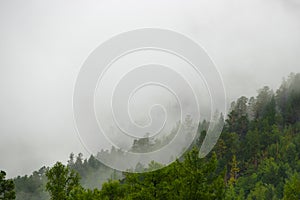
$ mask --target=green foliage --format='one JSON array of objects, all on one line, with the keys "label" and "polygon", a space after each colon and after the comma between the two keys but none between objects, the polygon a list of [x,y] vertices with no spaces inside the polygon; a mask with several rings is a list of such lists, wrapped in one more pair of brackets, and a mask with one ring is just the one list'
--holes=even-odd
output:
[{"label": "green foliage", "polygon": [[[184,160],[182,162],[178,161],[162,169],[145,173],[136,174],[128,172],[124,174],[124,179],[120,181],[116,180],[110,180],[102,185],[102,189],[100,190],[94,189],[94,191],[87,189],[85,189],[79,185],[79,178],[69,167],[58,163],[46,173],[48,180],[46,188],[53,200],[59,199],[64,200],[91,199],[105,199],[109,200],[120,199],[201,199],[222,199],[225,193],[224,173],[216,174],[217,162],[216,154],[212,154],[210,158],[202,159],[198,158],[198,150],[195,148],[187,153]],[[151,162],[146,170],[147,171],[154,169],[161,168],[161,164],[155,162]]]},{"label": "green foliage", "polygon": [[256,183],[254,188],[251,191],[247,197],[247,200],[264,200],[269,199],[267,200],[277,199],[276,195],[275,194],[275,190],[273,186],[274,185],[271,185],[265,184],[260,181]]},{"label": "green foliage", "polygon": [[100,191],[96,189],[92,190],[94,191],[80,187],[74,187],[68,196],[67,199],[70,200],[94,200],[103,199],[100,195]]},{"label": "green foliage", "polygon": [[[138,174],[126,173],[125,175],[124,184],[126,188],[127,197],[130,199],[222,199],[223,193],[224,195],[225,185],[223,179],[224,174],[216,174],[215,172],[217,164],[216,154],[213,154],[210,159],[200,159],[198,156],[198,150],[195,148],[186,154],[183,162],[177,161],[169,166],[156,171]],[[152,162],[149,166],[149,168],[156,164]]]},{"label": "green foliage", "polygon": [[67,200],[68,197],[73,189],[80,186],[79,183],[79,174],[65,166],[62,163],[58,162],[51,169],[46,172],[46,175],[48,179],[48,181],[46,185],[46,190],[50,193],[51,199],[52,200]]},{"label": "green foliage", "polygon": [[237,156],[233,155],[232,162],[230,164],[231,167],[230,172],[230,176],[229,181],[228,181],[230,185],[235,184],[238,176],[238,174],[240,170],[238,166],[238,161],[237,163],[236,157]]},{"label": "green foliage", "polygon": [[104,199],[113,200],[118,199],[122,199],[124,198],[125,190],[124,186],[120,184],[120,182],[116,180],[109,180],[109,181],[103,184],[102,187],[100,194],[101,198]]},{"label": "green foliage", "polygon": [[34,171],[32,175],[28,176],[18,177],[14,179],[14,181],[16,189],[16,195],[17,193],[16,199],[19,200],[34,200],[49,199],[49,194],[45,191],[46,181],[47,183],[47,178],[45,174],[47,170],[47,167],[43,167],[37,171]]},{"label": "green foliage", "polygon": [[14,186],[15,188],[13,181],[11,180],[7,180],[5,179],[6,173],[4,171],[0,171],[0,200],[10,200],[15,199],[15,195]]},{"label": "green foliage", "polygon": [[300,174],[296,173],[289,179],[288,179],[284,187],[284,200],[299,200],[300,198]]}]

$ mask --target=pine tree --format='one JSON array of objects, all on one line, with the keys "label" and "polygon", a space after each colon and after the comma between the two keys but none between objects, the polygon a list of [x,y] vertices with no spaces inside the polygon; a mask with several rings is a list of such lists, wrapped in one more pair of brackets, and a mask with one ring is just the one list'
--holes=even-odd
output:
[{"label": "pine tree", "polygon": [[240,170],[238,166],[238,160],[237,162],[236,157],[237,156],[233,155],[232,160],[230,164],[231,168],[230,171],[230,175],[229,182],[228,180],[229,185],[234,185],[236,183],[238,176],[238,174]]},{"label": "pine tree", "polygon": [[50,193],[51,199],[52,200],[67,200],[68,197],[71,191],[77,187],[80,187],[79,182],[79,174],[65,166],[62,163],[58,162],[51,169],[46,172],[46,175],[48,179],[48,181],[46,185],[46,190]]}]

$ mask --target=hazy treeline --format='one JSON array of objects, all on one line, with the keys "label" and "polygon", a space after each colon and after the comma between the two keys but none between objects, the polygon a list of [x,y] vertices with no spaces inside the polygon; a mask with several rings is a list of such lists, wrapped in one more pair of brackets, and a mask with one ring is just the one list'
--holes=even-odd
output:
[{"label": "hazy treeline", "polygon": [[[81,154],[75,157],[72,153],[66,167],[60,163],[51,168],[44,167],[29,176],[18,177],[14,179],[17,199],[89,199],[286,199],[293,200],[300,199],[300,74],[291,74],[282,84],[276,92],[267,87],[260,89],[256,97],[241,97],[232,103],[230,111],[225,119],[225,125],[220,138],[213,150],[207,157],[202,159],[198,158],[198,152],[206,132],[209,122],[205,121],[199,123],[198,136],[193,145],[180,159],[168,166],[157,171],[135,174],[117,172],[105,166],[92,156],[84,161]],[[153,162],[147,166],[139,165],[140,171],[162,167],[159,163]],[[148,142],[144,140],[134,144],[134,148],[141,148],[137,146]],[[114,153],[110,151],[105,153]]]}]

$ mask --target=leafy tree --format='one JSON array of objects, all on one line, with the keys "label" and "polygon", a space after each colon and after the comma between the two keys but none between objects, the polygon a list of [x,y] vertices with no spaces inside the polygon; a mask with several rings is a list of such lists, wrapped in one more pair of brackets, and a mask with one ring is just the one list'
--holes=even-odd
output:
[{"label": "leafy tree", "polygon": [[[186,153],[182,162],[178,160],[172,164],[159,170],[145,173],[138,174],[126,173],[125,176],[124,183],[126,187],[127,195],[130,199],[222,199],[225,192],[225,186],[223,178],[225,173],[220,174],[216,173],[217,163],[216,155],[212,153],[211,158],[201,159],[198,156],[198,150],[194,148],[191,152]],[[151,161],[148,168],[152,169],[161,168],[160,164]]]},{"label": "leafy tree", "polygon": [[71,153],[69,157],[68,164],[69,167],[73,167],[75,163],[74,160],[74,153]]},{"label": "leafy tree", "polygon": [[45,191],[45,187],[47,180],[45,173],[46,173],[47,169],[46,167],[43,167],[38,170],[33,172],[30,176],[26,176],[28,175],[22,177],[18,176],[18,177],[14,179],[16,194],[16,199],[19,200],[40,200],[49,199],[49,194]]},{"label": "leafy tree", "polygon": [[75,187],[70,193],[68,197],[68,200],[96,200],[103,199],[102,197],[101,199],[100,191],[97,189],[92,190],[88,189],[85,189],[81,187]]},{"label": "leafy tree", "polygon": [[283,80],[283,82],[279,89],[278,88],[276,97],[279,110],[282,117],[282,124],[285,125],[293,124],[300,120],[300,103],[299,105],[300,99],[300,86],[299,88],[300,82],[300,74],[295,74],[291,73],[287,80]]},{"label": "leafy tree", "polygon": [[226,121],[227,124],[226,129],[229,132],[233,132],[237,133],[240,137],[244,137],[248,129],[249,123],[248,113],[247,108],[247,104],[248,100],[246,97],[242,96],[237,101],[237,102],[232,104],[231,112],[229,113],[228,118]]},{"label": "leafy tree", "polygon": [[14,186],[15,188],[13,181],[11,180],[7,180],[5,179],[6,173],[4,171],[0,171],[0,200],[10,200],[15,199],[15,195]]},{"label": "leafy tree", "polygon": [[269,199],[267,200],[277,199],[277,198],[275,194],[275,190],[273,186],[271,185],[265,184],[259,181],[260,182],[257,182],[254,188],[247,197],[247,200],[262,200]]},{"label": "leafy tree", "polygon": [[267,86],[266,86],[261,89],[258,90],[258,94],[256,98],[255,111],[255,119],[259,119],[264,118],[267,114],[268,109],[267,106],[270,102],[272,99],[274,95],[274,92]]},{"label": "leafy tree", "polygon": [[112,200],[123,199],[125,194],[124,186],[121,185],[119,181],[115,180],[109,180],[109,181],[103,184],[102,187],[100,194],[101,198],[103,199]]},{"label": "leafy tree", "polygon": [[300,198],[300,175],[296,173],[295,173],[286,183],[284,187],[284,200],[299,200]]},{"label": "leafy tree", "polygon": [[223,176],[224,178],[224,172],[220,174],[215,173],[217,168],[217,161],[216,154],[212,153],[210,158],[207,158],[208,160],[198,158],[197,149],[194,148],[193,150],[186,154],[185,159],[183,163],[178,163],[180,167],[179,169],[180,177],[182,184],[181,198],[192,199],[222,199],[225,193],[225,186]]},{"label": "leafy tree", "polygon": [[48,181],[46,185],[46,190],[50,193],[51,197],[51,200],[67,200],[68,197],[71,191],[75,188],[80,186],[79,183],[79,174],[65,166],[62,163],[58,162],[51,169],[46,172],[46,175],[48,179]]}]

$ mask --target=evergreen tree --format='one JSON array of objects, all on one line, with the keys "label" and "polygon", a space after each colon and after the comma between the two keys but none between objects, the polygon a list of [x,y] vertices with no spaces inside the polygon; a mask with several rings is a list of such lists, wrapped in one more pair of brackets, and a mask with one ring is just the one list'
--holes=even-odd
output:
[{"label": "evergreen tree", "polygon": [[48,181],[46,185],[46,190],[50,193],[51,199],[52,200],[67,200],[68,197],[70,193],[74,188],[79,187],[80,187],[79,182],[79,174],[65,166],[61,163],[57,162],[51,169],[46,172],[46,175],[48,179]]},{"label": "evergreen tree", "polygon": [[10,200],[15,199],[15,195],[14,186],[15,188],[13,181],[9,179],[10,180],[6,180],[5,178],[6,174],[4,171],[0,171],[0,200]]}]

